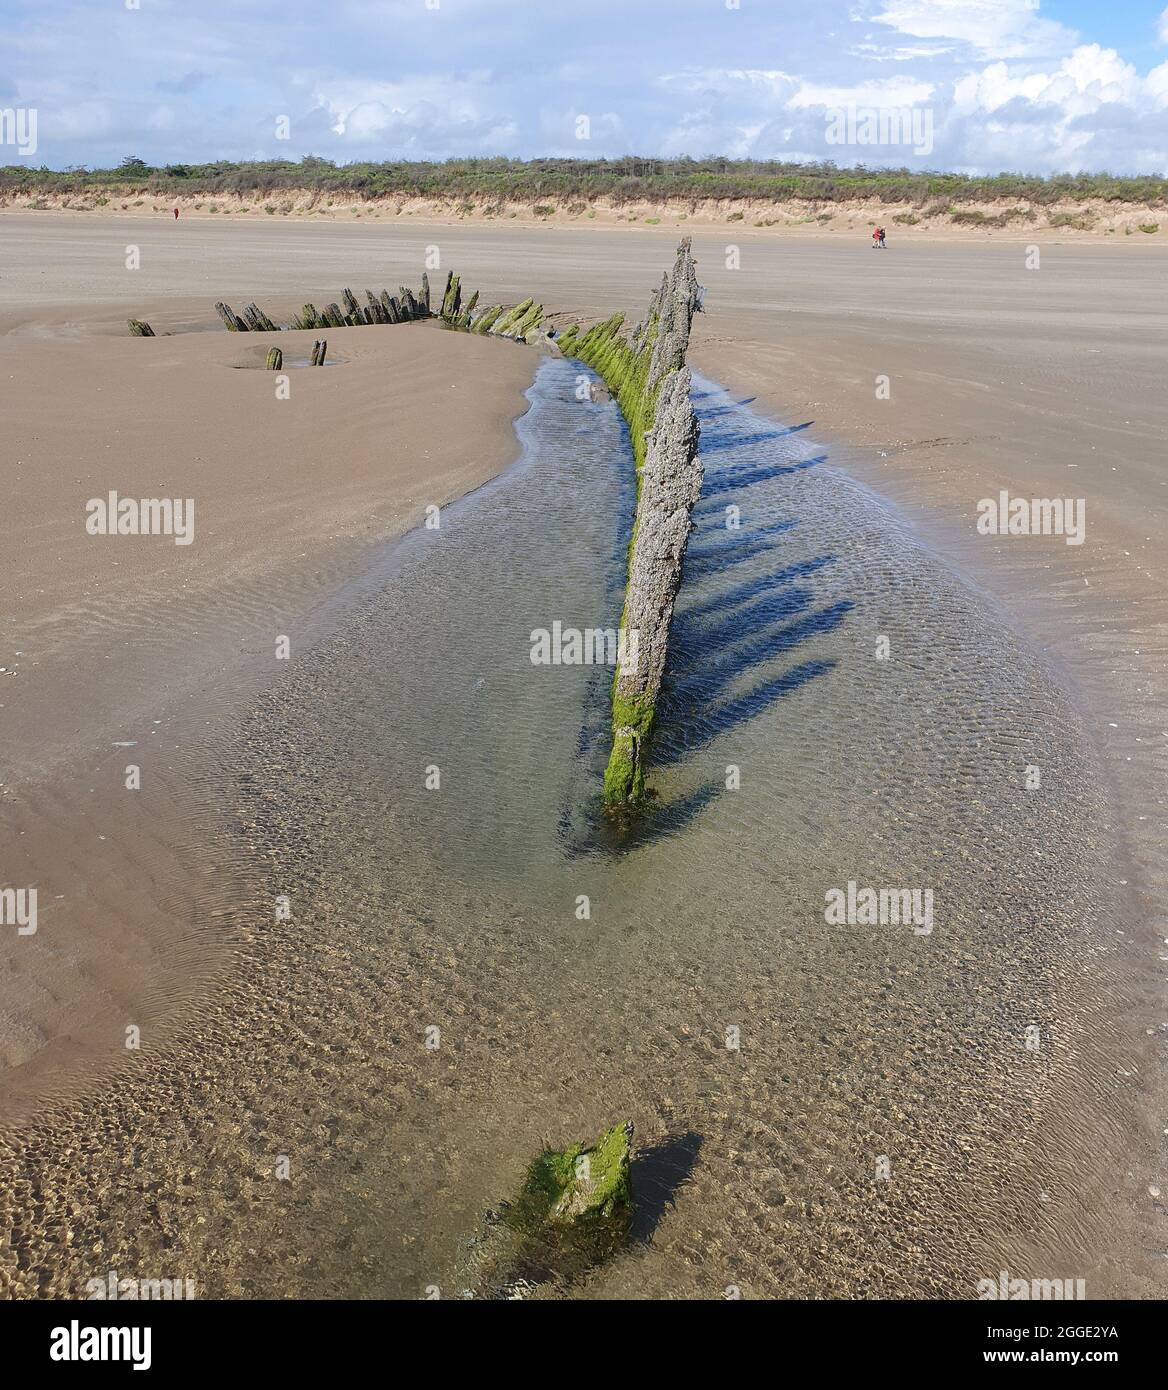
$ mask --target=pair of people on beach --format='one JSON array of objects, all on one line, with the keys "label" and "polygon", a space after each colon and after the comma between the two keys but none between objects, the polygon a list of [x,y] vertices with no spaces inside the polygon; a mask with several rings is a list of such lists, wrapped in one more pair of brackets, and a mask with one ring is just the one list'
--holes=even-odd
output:
[{"label": "pair of people on beach", "polygon": [[885,241],[886,233],[883,226],[875,226],[873,232],[873,249],[885,249]]}]

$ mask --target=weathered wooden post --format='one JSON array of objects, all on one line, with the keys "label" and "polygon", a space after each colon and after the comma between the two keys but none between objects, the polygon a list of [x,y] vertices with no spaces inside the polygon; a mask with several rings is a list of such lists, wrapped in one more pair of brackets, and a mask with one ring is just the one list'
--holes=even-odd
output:
[{"label": "weathered wooden post", "polygon": [[618,315],[587,330],[571,327],[558,340],[563,355],[584,361],[601,375],[620,405],[629,426],[638,473],[638,495],[623,616],[621,653],[613,689],[613,747],[605,774],[604,801],[611,809],[633,805],[643,797],[648,742],[654,722],[667,651],[674,606],[692,522],[691,513],[702,488],[703,466],[698,450],[698,426],[689,397],[691,376],[684,362],[699,291],[688,237],[681,242],[673,268],[651,298],[648,313],[628,339],[622,333],[623,316]]},{"label": "weathered wooden post", "polygon": [[266,362],[266,370],[278,371],[282,370],[283,360],[281,349],[273,347],[268,352]]},{"label": "weathered wooden post", "polygon": [[237,332],[248,332],[247,324],[237,315],[233,312],[227,304],[220,302],[215,305],[216,310],[228,331]]},{"label": "weathered wooden post", "polygon": [[485,334],[489,332],[496,321],[502,313],[502,306],[495,305],[487,308],[471,325],[473,331]]},{"label": "weathered wooden post", "polygon": [[147,322],[129,318],[128,323],[129,331],[132,336],[147,337],[151,337],[155,335],[151,327]]},{"label": "weathered wooden post", "polygon": [[505,312],[498,318],[491,330],[495,334],[502,336],[509,336],[514,327],[519,321],[531,308],[534,301],[529,297]]},{"label": "weathered wooden post", "polygon": [[466,306],[458,316],[456,321],[459,328],[465,329],[469,329],[473,312],[477,304],[479,297],[479,291],[476,290],[472,295]]},{"label": "weathered wooden post", "polygon": [[249,329],[258,332],[273,332],[280,330],[254,302],[246,306],[244,313]]},{"label": "weathered wooden post", "polygon": [[453,322],[457,317],[461,300],[460,277],[451,271],[448,275],[447,283],[442,302],[441,317],[448,322]]}]

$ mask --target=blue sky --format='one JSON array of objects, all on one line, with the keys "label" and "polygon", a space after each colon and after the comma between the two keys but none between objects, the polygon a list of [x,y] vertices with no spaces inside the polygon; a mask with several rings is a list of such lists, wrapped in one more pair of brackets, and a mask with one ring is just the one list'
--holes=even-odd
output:
[{"label": "blue sky", "polygon": [[[454,155],[721,155],[947,168],[973,172],[1103,170],[1168,174],[1168,0],[587,0],[158,0],[0,0],[0,107],[37,112],[36,151],[0,150],[0,162],[99,166],[136,153],[152,163],[320,154],[336,160],[450,157]],[[865,113],[917,113],[889,140],[863,136]],[[832,124],[851,109],[851,125]]]}]

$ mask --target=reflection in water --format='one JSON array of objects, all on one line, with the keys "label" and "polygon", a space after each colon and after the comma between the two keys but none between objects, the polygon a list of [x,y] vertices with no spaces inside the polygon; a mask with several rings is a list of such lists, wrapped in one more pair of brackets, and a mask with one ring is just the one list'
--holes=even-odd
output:
[{"label": "reflection in water", "polygon": [[[977,1279],[998,1270],[1088,1276],[1106,1243],[1107,1213],[1081,1209],[1084,1169],[1107,1160],[1081,1148],[1093,1099],[1073,1061],[1082,1036],[1080,996],[1099,941],[1099,802],[1072,713],[1040,666],[992,612],[796,429],[776,429],[706,381],[697,385],[707,479],[679,602],[651,778],[656,803],[634,831],[604,823],[597,806],[608,741],[608,668],[531,665],[533,628],[618,626],[633,492],[626,433],[615,406],[575,400],[577,363],[545,362],[531,391],[521,464],[394,550],[383,584],[322,648],[297,663],[250,721],[240,753],[241,828],[294,919],[258,927],[230,996],[210,1004],[199,1039],[155,1088],[151,1116],[135,1113],[146,1171],[171,1170],[199,1152],[198,1223],[161,1199],[171,1236],[213,1292],[418,1297],[429,1284],[452,1291],[464,1241],[538,1150],[633,1119],[642,1204],[631,1250],[569,1296],[719,1297],[729,1284],[752,1296],[973,1295]],[[824,923],[825,892],[852,882],[934,891],[935,930]],[[1025,766],[1041,760],[1044,791],[1025,791]],[[271,1180],[274,1154],[291,1156],[292,1181]],[[1037,1022],[1049,1045],[1028,1051],[1025,1030]]]}]

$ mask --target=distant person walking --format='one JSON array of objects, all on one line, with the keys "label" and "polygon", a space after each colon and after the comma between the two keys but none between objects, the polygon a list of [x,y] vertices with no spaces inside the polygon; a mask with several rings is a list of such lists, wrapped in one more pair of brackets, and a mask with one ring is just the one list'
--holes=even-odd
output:
[{"label": "distant person walking", "polygon": [[176,205],[173,210],[175,220],[178,220],[179,216],[179,209]]},{"label": "distant person walking", "polygon": [[878,228],[880,249],[886,249],[886,229],[882,226]]},{"label": "distant person walking", "polygon": [[880,229],[878,226],[874,226],[872,236],[872,241],[873,249],[879,249],[880,243]]}]

